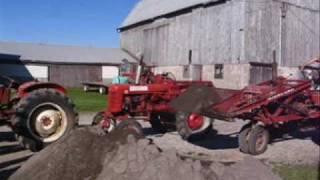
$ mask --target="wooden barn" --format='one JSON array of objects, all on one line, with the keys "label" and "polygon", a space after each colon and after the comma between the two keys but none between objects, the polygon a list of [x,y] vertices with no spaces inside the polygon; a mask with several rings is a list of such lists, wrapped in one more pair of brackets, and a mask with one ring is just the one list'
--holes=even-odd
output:
[{"label": "wooden barn", "polygon": [[238,89],[250,84],[271,78],[271,69],[269,64],[275,59],[280,66],[279,71],[281,75],[287,76],[297,71],[297,66],[304,62],[320,55],[320,28],[320,9],[319,0],[140,0],[125,20],[119,30],[121,37],[121,47],[133,54],[142,54],[148,64],[156,66],[155,72],[172,71],[178,79],[195,79],[212,80],[219,88]]},{"label": "wooden barn", "polygon": [[58,83],[66,87],[80,87],[82,82],[110,82],[119,72],[119,66],[125,59],[132,63],[134,61],[128,54],[117,48],[99,48],[70,46],[52,45],[40,44],[22,43],[4,42],[0,42],[0,74],[10,76],[21,81],[36,79],[43,81],[48,81]]}]

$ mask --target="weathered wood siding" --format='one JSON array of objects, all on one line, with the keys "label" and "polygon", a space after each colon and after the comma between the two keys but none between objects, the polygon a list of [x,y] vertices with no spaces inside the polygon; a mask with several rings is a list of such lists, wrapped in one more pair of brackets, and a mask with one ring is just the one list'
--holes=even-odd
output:
[{"label": "weathered wood siding", "polygon": [[297,66],[308,60],[316,57],[320,55],[320,37],[319,32],[320,22],[320,13],[319,0],[287,0],[284,2],[288,2],[287,6],[286,15],[282,22],[282,63],[279,58],[280,50],[280,30],[281,8],[281,3],[269,0],[259,0],[259,3],[251,3],[249,0],[246,4],[246,23],[245,27],[246,32],[245,43],[245,58],[249,61],[270,63],[273,59],[273,50],[277,52],[279,64],[283,66]]},{"label": "weathered wood siding", "polygon": [[157,20],[153,23],[125,31],[121,33],[121,44],[122,48],[126,49],[135,54],[144,54],[145,61],[154,65],[166,66],[177,65],[184,65],[189,63],[189,57],[192,53],[192,64],[201,64],[230,63],[240,61],[242,52],[241,46],[243,42],[242,33],[242,27],[244,20],[243,12],[245,3],[233,3],[231,2],[208,7],[195,9],[191,12],[170,18]]},{"label": "weathered wood siding", "polygon": [[[285,27],[284,32],[286,35],[284,43],[284,55],[283,66],[296,66],[300,65],[313,58],[320,56],[320,0],[294,0],[298,5],[303,7],[307,7],[307,9],[304,9],[293,6],[288,6],[288,10],[287,15],[285,21]],[[310,10],[314,9],[315,11]]]},{"label": "weathered wood siding", "polygon": [[[273,50],[279,54],[280,22],[281,13],[280,8],[281,3],[270,0],[259,0],[255,1],[251,0],[234,0],[212,6],[196,8],[190,12],[171,17],[159,19],[149,24],[137,27],[121,32],[121,47],[135,54],[143,54],[146,62],[153,65],[160,66],[166,66],[185,65],[190,63],[190,54],[192,64],[199,64],[208,65],[220,63],[229,64],[256,62],[270,63],[273,59]],[[280,65],[289,66],[297,66],[303,61],[320,55],[319,30],[319,0],[287,0],[291,5],[288,6],[288,11],[283,26],[283,61]],[[307,10],[314,9],[314,11]]]},{"label": "weathered wood siding", "polygon": [[81,87],[81,83],[84,82],[93,82],[102,81],[102,67],[100,66],[79,65],[50,65],[49,68],[49,81],[52,82],[58,83],[66,87]]}]

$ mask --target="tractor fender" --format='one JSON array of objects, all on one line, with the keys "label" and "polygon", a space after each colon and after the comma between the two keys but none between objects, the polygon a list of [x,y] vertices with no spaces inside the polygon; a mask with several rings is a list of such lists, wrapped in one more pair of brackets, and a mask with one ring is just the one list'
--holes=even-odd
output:
[{"label": "tractor fender", "polygon": [[21,98],[26,96],[30,93],[35,90],[42,89],[52,89],[56,90],[61,93],[66,95],[67,94],[67,90],[62,86],[58,84],[54,83],[46,82],[28,82],[19,86],[18,91],[18,96]]}]

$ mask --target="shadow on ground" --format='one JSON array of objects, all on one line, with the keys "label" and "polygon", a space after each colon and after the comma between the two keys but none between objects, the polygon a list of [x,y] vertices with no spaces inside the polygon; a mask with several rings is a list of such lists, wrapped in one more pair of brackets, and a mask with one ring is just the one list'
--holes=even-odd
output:
[{"label": "shadow on ground", "polygon": [[213,130],[214,131],[209,132],[209,134],[204,137],[196,137],[192,139],[191,140],[190,142],[195,145],[208,149],[213,150],[234,149],[238,148],[238,141],[237,134],[239,133],[225,134],[218,134],[217,131]]},{"label": "shadow on ground", "polygon": [[12,160],[11,160],[4,162],[0,163],[0,179],[8,179],[14,172],[20,168],[20,164],[28,160],[31,156],[32,155],[28,155],[28,156],[23,157]]},{"label": "shadow on ground", "polygon": [[[190,142],[191,143],[198,146],[212,150],[214,150],[235,149],[239,147],[238,140],[238,132],[233,133],[229,134],[217,134],[217,131],[214,130],[211,132],[206,136],[199,139],[199,138],[192,139]],[[310,140],[320,146],[320,129],[316,129],[314,130],[302,131],[298,130],[294,131],[284,132],[280,130],[277,132],[271,132],[271,138],[272,138],[270,143],[280,143],[284,141],[293,140],[291,139]]]},{"label": "shadow on ground", "polygon": [[27,160],[32,156],[30,155],[23,157],[17,159],[11,160],[1,163],[0,164],[0,169],[3,169],[8,167],[11,166],[18,164]]},{"label": "shadow on ground", "polygon": [[279,131],[275,131],[272,135],[272,139],[273,137],[272,143],[276,143],[289,140],[295,139],[306,140],[310,140],[314,143],[320,146],[320,129],[311,129],[309,130],[299,130],[283,132]]},{"label": "shadow on ground", "polygon": [[13,132],[0,132],[0,142],[12,142],[16,141],[15,136]]},{"label": "shadow on ground", "polygon": [[19,145],[8,145],[6,146],[0,146],[0,156],[3,155],[4,155],[17,152],[24,150],[24,148]]},{"label": "shadow on ground", "polygon": [[0,166],[0,179],[3,180],[7,179],[17,170],[18,170],[21,164],[22,163],[28,160],[31,156],[30,154],[21,157],[21,154],[19,158],[15,157],[14,153],[17,153],[24,150],[16,141],[14,133],[9,131],[3,131],[1,132],[0,133],[0,143],[2,143],[0,146],[0,156],[2,160],[1,159]]},{"label": "shadow on ground", "polygon": [[13,173],[17,171],[20,167],[17,167],[13,168],[5,170],[0,170],[0,179],[4,180],[9,178]]}]

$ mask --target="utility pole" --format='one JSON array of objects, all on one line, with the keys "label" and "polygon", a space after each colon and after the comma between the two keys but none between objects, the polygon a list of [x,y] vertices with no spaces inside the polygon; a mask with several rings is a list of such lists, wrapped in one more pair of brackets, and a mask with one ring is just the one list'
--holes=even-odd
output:
[{"label": "utility pole", "polygon": [[281,2],[280,13],[281,14],[280,18],[280,22],[279,39],[279,53],[278,58],[279,56],[278,65],[281,66],[283,65],[284,54],[285,49],[284,49],[286,34],[286,22],[285,20],[287,15],[288,5],[287,6],[286,2]]}]

